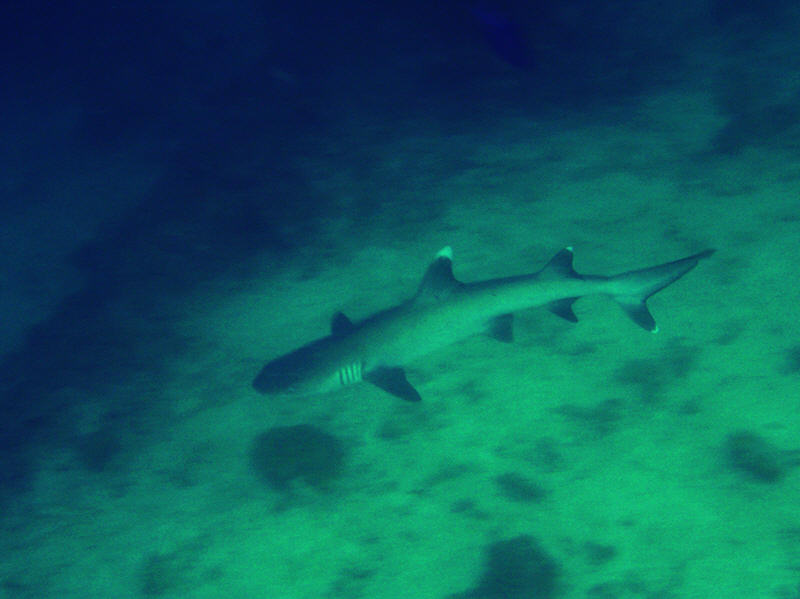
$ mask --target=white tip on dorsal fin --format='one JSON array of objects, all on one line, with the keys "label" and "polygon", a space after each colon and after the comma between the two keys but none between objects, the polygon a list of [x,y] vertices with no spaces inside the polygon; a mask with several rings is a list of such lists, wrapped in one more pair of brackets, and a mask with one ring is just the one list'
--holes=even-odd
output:
[{"label": "white tip on dorsal fin", "polygon": [[459,284],[453,276],[452,267],[452,250],[450,246],[446,246],[437,253],[433,261],[429,266],[418,289],[417,294],[414,299],[418,302],[435,300],[439,300],[446,296],[456,288]]},{"label": "white tip on dorsal fin", "polygon": [[555,255],[538,274],[540,279],[546,279],[555,280],[560,279],[581,278],[573,269],[573,250],[571,246],[567,246]]}]

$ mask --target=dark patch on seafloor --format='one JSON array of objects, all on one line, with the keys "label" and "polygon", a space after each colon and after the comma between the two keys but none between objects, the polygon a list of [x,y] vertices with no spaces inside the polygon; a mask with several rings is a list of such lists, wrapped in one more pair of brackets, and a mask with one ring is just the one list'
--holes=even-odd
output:
[{"label": "dark patch on seafloor", "polygon": [[789,348],[785,352],[785,361],[784,365],[781,369],[781,373],[785,375],[794,375],[800,373],[800,345],[796,345]]},{"label": "dark patch on seafloor", "polygon": [[661,398],[663,393],[672,385],[675,380],[687,377],[693,370],[699,357],[700,351],[699,347],[686,345],[681,340],[672,340],[663,351],[661,356],[655,357],[630,359],[617,369],[614,378],[616,382],[636,388],[642,401],[649,404],[657,403]]},{"label": "dark patch on seafloor", "polygon": [[757,434],[749,431],[738,431],[727,435],[724,445],[724,453],[728,463],[733,469],[745,474],[753,480],[765,483],[779,483],[791,468],[800,465],[800,450],[785,450],[781,449]]},{"label": "dark patch on seafloor", "polygon": [[274,427],[259,435],[253,444],[250,454],[251,466],[258,476],[273,489],[280,491],[287,491],[293,481],[298,480],[319,491],[330,490],[331,485],[341,474],[346,456],[345,450],[341,441],[332,435],[313,426],[302,425]]},{"label": "dark patch on seafloor", "polygon": [[451,595],[450,599],[553,599],[558,595],[559,585],[560,566],[539,544],[534,538],[528,535],[521,535],[514,538],[490,544],[487,549],[487,557],[485,569],[476,586],[463,592]]},{"label": "dark patch on seafloor", "polygon": [[507,472],[495,477],[494,480],[503,496],[512,501],[524,503],[539,503],[546,497],[547,491],[539,484],[515,472]]}]

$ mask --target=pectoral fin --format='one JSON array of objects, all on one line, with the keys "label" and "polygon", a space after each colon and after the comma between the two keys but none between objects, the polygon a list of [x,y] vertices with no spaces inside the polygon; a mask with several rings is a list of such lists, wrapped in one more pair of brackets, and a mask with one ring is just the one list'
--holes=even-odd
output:
[{"label": "pectoral fin", "polygon": [[417,402],[421,400],[421,397],[414,387],[407,380],[403,368],[391,368],[381,367],[364,374],[363,380],[369,382],[387,392],[406,401]]}]

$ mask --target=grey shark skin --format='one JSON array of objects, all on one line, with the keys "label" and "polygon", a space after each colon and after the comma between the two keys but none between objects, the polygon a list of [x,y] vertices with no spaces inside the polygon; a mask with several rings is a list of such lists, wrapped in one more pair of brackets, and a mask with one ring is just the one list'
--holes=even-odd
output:
[{"label": "grey shark skin", "polygon": [[566,248],[554,256],[546,266],[536,273],[468,283],[457,282],[452,273],[452,250],[446,246],[437,255],[427,270],[415,295],[402,303],[355,323],[339,312],[332,319],[331,334],[268,362],[253,381],[254,388],[265,395],[310,395],[328,392],[365,380],[406,401],[420,401],[420,395],[407,380],[403,366],[437,349],[482,332],[502,341],[510,342],[513,337],[513,312],[543,305],[557,315],[572,322],[578,321],[572,309],[573,302],[583,296],[600,294],[612,297],[636,324],[649,331],[657,332],[658,328],[646,305],[646,300],[681,277],[715,251],[709,250],[668,263],[611,276],[577,274],[573,268],[572,248]]}]

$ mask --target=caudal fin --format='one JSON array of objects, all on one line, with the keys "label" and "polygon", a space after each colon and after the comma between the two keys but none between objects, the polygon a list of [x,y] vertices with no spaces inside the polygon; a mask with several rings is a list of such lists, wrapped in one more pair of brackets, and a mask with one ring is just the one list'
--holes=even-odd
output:
[{"label": "caudal fin", "polygon": [[635,323],[645,329],[654,333],[659,331],[657,325],[646,304],[647,299],[680,278],[696,266],[700,260],[711,256],[715,250],[710,249],[691,256],[671,262],[648,268],[627,272],[609,278],[609,293]]}]

